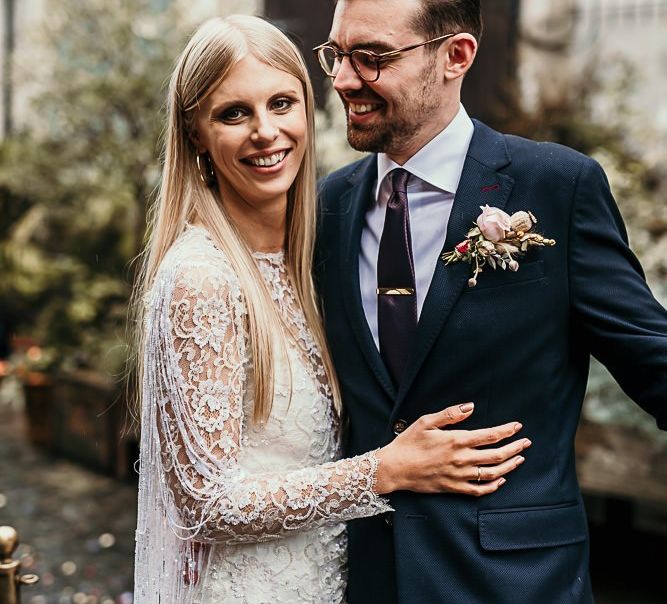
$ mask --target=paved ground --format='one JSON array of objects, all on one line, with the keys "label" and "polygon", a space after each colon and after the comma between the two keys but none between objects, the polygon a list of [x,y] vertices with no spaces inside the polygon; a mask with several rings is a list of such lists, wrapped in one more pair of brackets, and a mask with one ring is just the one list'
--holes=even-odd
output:
[{"label": "paved ground", "polygon": [[[20,530],[22,544],[17,552],[26,571],[39,573],[41,580],[36,586],[24,588],[23,604],[130,604],[132,600],[132,569],[136,498],[135,485],[98,475],[69,462],[56,460],[27,444],[22,414],[0,407],[0,525],[9,524]],[[605,529],[592,526],[593,582],[597,604],[666,604],[667,598],[662,579],[666,565],[667,538]]]},{"label": "paved ground", "polygon": [[23,588],[23,603],[31,604],[128,604],[132,602],[132,568],[136,506],[135,486],[95,474],[69,462],[55,460],[27,445],[21,414],[0,409],[0,525],[8,524],[19,530],[21,543],[16,557],[22,558],[24,571],[35,572],[42,578],[37,585]]}]

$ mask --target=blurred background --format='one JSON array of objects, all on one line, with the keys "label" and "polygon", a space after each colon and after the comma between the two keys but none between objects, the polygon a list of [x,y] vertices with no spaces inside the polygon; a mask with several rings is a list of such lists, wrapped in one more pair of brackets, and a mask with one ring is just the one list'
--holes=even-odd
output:
[{"label": "blurred background", "polygon": [[[22,539],[16,554],[26,571],[39,573],[41,582],[24,590],[24,601],[33,604],[129,604],[132,600],[132,567],[136,496],[136,435],[127,420],[124,375],[128,352],[125,321],[135,258],[143,242],[147,203],[157,183],[165,85],[173,61],[195,26],[208,17],[236,13],[265,15],[293,35],[308,60],[317,90],[319,166],[321,175],[358,157],[346,145],[344,113],[309,49],[327,39],[333,2],[304,0],[5,0],[1,2],[0,79],[0,523],[17,527]],[[572,146],[602,162],[655,296],[667,304],[667,146],[667,0],[484,0],[485,32],[479,56],[463,87],[467,112],[501,130]],[[577,445],[579,475],[585,495],[592,536],[591,570],[597,601],[602,604],[667,602],[663,576],[667,563],[667,434],[657,431],[654,421],[624,396],[602,367],[594,362]]]}]

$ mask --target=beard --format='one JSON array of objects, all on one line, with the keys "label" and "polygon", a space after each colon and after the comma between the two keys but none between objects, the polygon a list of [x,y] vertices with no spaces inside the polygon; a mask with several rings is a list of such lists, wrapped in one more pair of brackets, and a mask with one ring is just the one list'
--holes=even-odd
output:
[{"label": "beard", "polygon": [[[399,152],[407,146],[420,133],[423,124],[431,113],[438,107],[438,103],[430,93],[436,81],[434,65],[429,64],[423,71],[420,77],[422,85],[416,92],[399,95],[392,99],[393,107],[393,119],[376,120],[378,123],[367,125],[354,124],[348,117],[347,126],[347,136],[350,146],[358,151],[377,153],[386,153]],[[348,105],[344,103],[346,111],[350,111]],[[379,111],[384,111],[385,106]]]}]

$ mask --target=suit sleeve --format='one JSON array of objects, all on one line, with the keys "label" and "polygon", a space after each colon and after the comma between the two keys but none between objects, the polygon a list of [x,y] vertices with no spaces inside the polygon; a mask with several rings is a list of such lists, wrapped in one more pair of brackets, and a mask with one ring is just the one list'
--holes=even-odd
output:
[{"label": "suit sleeve", "polygon": [[667,431],[667,312],[654,297],[647,285],[642,268],[628,245],[627,233],[603,170],[596,162],[587,158],[582,166],[575,194],[570,226],[569,253],[570,297],[576,326],[581,329],[588,341],[592,354],[606,366],[625,392],[656,419],[659,427]]}]

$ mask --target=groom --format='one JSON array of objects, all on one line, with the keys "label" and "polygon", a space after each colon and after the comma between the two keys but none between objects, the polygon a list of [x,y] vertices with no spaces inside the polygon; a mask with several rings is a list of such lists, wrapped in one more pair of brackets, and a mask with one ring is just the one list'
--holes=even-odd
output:
[{"label": "groom", "polygon": [[[625,229],[602,170],[593,160],[564,147],[505,136],[469,118],[460,102],[461,83],[474,59],[481,32],[480,0],[338,0],[329,40],[318,53],[347,111],[349,144],[373,154],[328,176],[321,184],[322,220],[318,249],[320,286],[327,329],[349,419],[347,454],[352,455],[384,445],[422,415],[458,402],[475,401],[475,414],[460,427],[470,430],[520,420],[533,444],[524,464],[507,476],[507,484],[490,495],[394,493],[391,498],[394,514],[349,523],[349,603],[545,604],[590,603],[587,523],[576,476],[573,443],[586,385],[590,353],[606,365],[626,392],[667,430],[667,314],[648,290],[640,265],[628,247]],[[531,212],[539,221],[532,231],[555,240],[554,247],[533,247],[520,257],[518,271],[486,268],[470,283],[473,267],[463,260],[447,264],[439,258],[460,243],[487,204],[501,236],[508,233],[503,213]],[[482,466],[472,481],[485,480]]]}]

